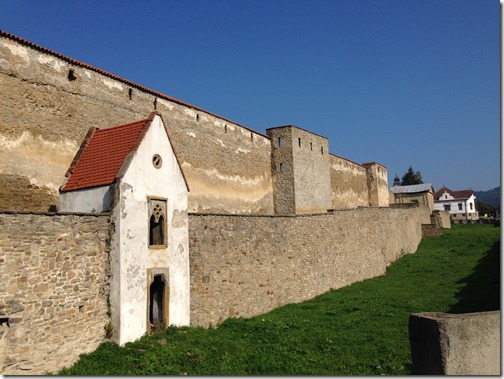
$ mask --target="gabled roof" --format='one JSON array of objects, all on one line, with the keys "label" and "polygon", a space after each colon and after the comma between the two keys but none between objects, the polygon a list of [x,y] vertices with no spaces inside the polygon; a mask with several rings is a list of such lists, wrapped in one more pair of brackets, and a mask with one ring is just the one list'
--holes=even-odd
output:
[{"label": "gabled roof", "polygon": [[111,185],[115,180],[122,166],[129,154],[136,152],[154,118],[158,113],[152,112],[147,119],[142,120],[127,124],[104,129],[90,128],[86,136],[74,158],[65,176],[69,178],[60,190],[62,192],[77,190],[101,186]]},{"label": "gabled roof", "polygon": [[463,190],[453,191],[448,188],[444,186],[442,188],[438,190],[435,194],[435,200],[439,200],[439,199],[445,192],[452,196],[453,198],[458,199],[467,199],[474,195],[474,191],[472,190]]},{"label": "gabled roof", "polygon": [[390,190],[394,193],[416,193],[427,192],[433,187],[431,183],[425,183],[421,184],[414,185],[398,186],[393,186]]}]

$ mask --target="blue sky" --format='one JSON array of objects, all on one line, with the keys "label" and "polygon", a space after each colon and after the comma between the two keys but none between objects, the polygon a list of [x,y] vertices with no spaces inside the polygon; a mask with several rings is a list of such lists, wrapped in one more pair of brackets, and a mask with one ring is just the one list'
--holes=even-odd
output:
[{"label": "blue sky", "polygon": [[452,189],[488,190],[500,185],[500,2],[495,0],[181,0],[0,0],[0,29],[199,107],[262,133],[269,127],[291,124],[328,137],[331,152],[358,163],[375,161],[387,166],[390,187],[396,173],[401,177],[410,165],[438,190],[443,184]]}]

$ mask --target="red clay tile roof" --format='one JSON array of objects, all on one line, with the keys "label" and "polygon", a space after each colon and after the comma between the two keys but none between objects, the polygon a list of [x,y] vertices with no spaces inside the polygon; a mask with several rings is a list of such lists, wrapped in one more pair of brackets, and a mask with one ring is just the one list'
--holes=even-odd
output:
[{"label": "red clay tile roof", "polygon": [[456,199],[467,199],[471,197],[474,193],[474,191],[472,190],[463,190],[453,191],[448,188],[444,186],[442,188],[438,190],[435,194],[435,200],[439,200],[440,197],[446,192]]},{"label": "red clay tile roof", "polygon": [[62,192],[101,186],[109,185],[113,183],[125,159],[129,153],[136,151],[151,123],[153,118],[157,114],[153,112],[148,119],[106,129],[91,128],[88,132],[66,174],[69,178],[61,190]]}]

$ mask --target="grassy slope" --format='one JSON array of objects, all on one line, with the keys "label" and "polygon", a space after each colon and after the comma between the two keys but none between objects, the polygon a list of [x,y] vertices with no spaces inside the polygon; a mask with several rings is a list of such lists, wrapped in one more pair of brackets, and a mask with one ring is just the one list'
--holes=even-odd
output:
[{"label": "grassy slope", "polygon": [[121,348],[112,343],[104,343],[93,353],[83,356],[72,368],[64,370],[59,374],[90,375],[118,374],[169,375],[190,374],[211,375],[369,375],[388,374],[401,375],[410,374],[411,361],[408,334],[408,318],[411,313],[430,311],[461,313],[500,309],[500,229],[489,225],[456,225],[450,230],[445,230],[441,238],[423,240],[416,254],[407,255],[390,267],[386,275],[329,292],[307,302],[285,306],[264,315],[249,319],[229,319],[215,329],[169,327],[166,332],[144,337]]}]

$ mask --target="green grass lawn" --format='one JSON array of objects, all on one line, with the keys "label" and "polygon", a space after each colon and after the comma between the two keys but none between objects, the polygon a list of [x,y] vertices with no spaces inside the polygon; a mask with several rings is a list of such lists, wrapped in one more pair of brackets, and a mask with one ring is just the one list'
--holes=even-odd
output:
[{"label": "green grass lawn", "polygon": [[74,366],[59,373],[77,375],[181,375],[394,375],[411,375],[411,362],[408,332],[408,320],[411,313],[431,311],[456,313],[474,312],[500,309],[500,229],[491,225],[470,225],[455,225],[438,238],[423,239],[416,254],[406,255],[388,268],[386,275],[331,291],[306,302],[284,306],[266,314],[249,319],[229,319],[216,328],[170,327],[165,332],[143,337],[139,340],[121,347],[109,342],[102,344],[95,352],[82,356]]}]

